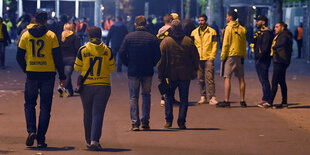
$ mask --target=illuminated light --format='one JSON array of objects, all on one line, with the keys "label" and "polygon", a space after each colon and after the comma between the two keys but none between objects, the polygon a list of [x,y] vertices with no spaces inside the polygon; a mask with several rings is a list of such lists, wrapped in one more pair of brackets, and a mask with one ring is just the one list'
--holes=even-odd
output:
[{"label": "illuminated light", "polygon": [[253,9],[256,10],[256,6],[252,6]]},{"label": "illuminated light", "polygon": [[53,10],[51,14],[51,15],[53,19],[56,15],[55,10],[54,12]]},{"label": "illuminated light", "polygon": [[101,10],[104,10],[105,9],[103,5],[101,8]]},{"label": "illuminated light", "polygon": [[238,12],[238,9],[234,9],[235,12]]}]

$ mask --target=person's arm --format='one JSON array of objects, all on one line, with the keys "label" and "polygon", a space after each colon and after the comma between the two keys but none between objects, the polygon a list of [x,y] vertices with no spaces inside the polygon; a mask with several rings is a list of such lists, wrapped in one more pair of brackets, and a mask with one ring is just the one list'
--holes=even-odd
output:
[{"label": "person's arm", "polygon": [[154,39],[153,55],[154,53],[153,61],[153,66],[156,66],[161,57],[161,53],[159,41],[155,36]]},{"label": "person's arm", "polygon": [[124,65],[128,67],[128,53],[127,48],[126,45],[127,47],[126,39],[127,41],[126,37],[125,37],[119,50],[120,58]]},{"label": "person's arm", "polygon": [[108,47],[111,39],[112,34],[113,35],[114,30],[114,26],[112,26],[109,31],[106,39],[106,44]]},{"label": "person's arm", "polygon": [[212,49],[211,56],[211,60],[214,60],[216,57],[218,50],[218,43],[217,34],[216,31],[213,35],[212,33]]},{"label": "person's arm", "polygon": [[109,47],[109,51],[108,51],[110,56],[109,61],[109,62],[108,66],[109,64],[108,68],[110,72],[110,73],[115,71],[116,65],[115,64],[115,60],[112,53],[112,51]]},{"label": "person's arm", "polygon": [[1,24],[3,25],[3,31],[4,39],[6,40],[3,40],[7,43],[11,44],[11,40],[9,35],[7,31],[7,28],[5,24]]},{"label": "person's arm", "polygon": [[85,47],[86,46],[82,46],[79,50],[77,54],[74,66],[74,68],[76,71],[77,72],[82,72],[83,62],[82,55],[82,51]]},{"label": "person's arm", "polygon": [[61,80],[65,80],[66,78],[65,74],[64,73],[64,67],[62,54],[60,48],[61,47],[56,47],[58,48],[53,48],[52,51],[52,53],[54,61],[55,66],[57,71],[59,75],[59,79]]},{"label": "person's arm", "polygon": [[284,48],[285,47],[288,42],[289,44],[289,38],[285,36],[279,36],[278,40],[277,38],[277,42],[276,45],[272,48],[275,50],[279,50],[277,49]]},{"label": "person's arm", "polygon": [[227,26],[225,29],[223,40],[222,51],[221,55],[221,59],[222,61],[226,60],[227,56],[228,58],[229,47],[230,49],[231,37],[231,32],[229,31],[231,31]]},{"label": "person's arm", "polygon": [[20,67],[23,71],[24,72],[26,73],[26,62],[25,58],[26,50],[22,49],[18,47],[17,53],[16,55],[16,59]]},{"label": "person's arm", "polygon": [[167,54],[165,41],[162,41],[160,45],[160,50],[161,56],[159,62],[157,64],[158,73],[158,77],[160,80],[164,80],[162,79],[167,78],[165,74],[166,73],[167,61]]}]

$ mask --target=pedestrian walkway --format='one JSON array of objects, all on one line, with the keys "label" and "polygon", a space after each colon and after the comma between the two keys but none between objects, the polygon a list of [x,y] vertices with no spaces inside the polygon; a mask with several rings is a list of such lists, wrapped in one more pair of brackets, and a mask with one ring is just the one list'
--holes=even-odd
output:
[{"label": "pedestrian walkway", "polygon": [[[11,45],[7,50],[7,69],[0,72],[0,154],[18,155],[23,154],[97,154],[105,153],[122,154],[310,154],[308,147],[310,143],[310,100],[309,96],[310,78],[309,72],[310,65],[302,60],[293,59],[287,75],[289,109],[262,109],[255,106],[262,96],[261,87],[258,81],[253,62],[246,61],[246,70],[245,77],[247,85],[246,90],[246,100],[249,106],[248,108],[240,108],[239,99],[238,82],[236,78],[232,78],[232,90],[231,98],[233,102],[232,108],[217,108],[208,104],[197,105],[196,101],[200,98],[198,80],[191,81],[190,91],[190,106],[188,111],[187,124],[188,130],[178,130],[175,116],[172,128],[168,130],[163,128],[164,118],[164,109],[160,105],[160,95],[157,89],[158,81],[155,74],[153,79],[150,131],[133,132],[128,130],[130,126],[129,103],[127,76],[125,72],[112,74],[112,93],[108,103],[104,120],[102,142],[103,152],[93,152],[87,151],[84,139],[82,106],[79,96],[60,99],[55,89],[50,125],[46,141],[49,147],[48,149],[26,148],[25,141],[27,136],[25,118],[23,108],[24,100],[23,93],[25,78],[24,73],[19,69],[15,60],[16,49]],[[218,58],[215,64],[217,72],[215,77],[216,95],[219,101],[224,100],[224,81],[219,76],[219,63]],[[275,103],[280,103],[280,94],[278,94]],[[74,72],[73,80],[78,76]],[[173,110],[177,114],[177,106]]]}]

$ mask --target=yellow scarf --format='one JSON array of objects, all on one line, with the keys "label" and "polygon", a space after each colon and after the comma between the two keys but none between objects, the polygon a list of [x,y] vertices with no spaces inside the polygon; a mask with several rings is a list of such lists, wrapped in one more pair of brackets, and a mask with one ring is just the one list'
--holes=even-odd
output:
[{"label": "yellow scarf", "polygon": [[279,34],[277,35],[276,36],[273,40],[271,48],[271,52],[270,55],[273,56],[274,52],[273,47],[274,47],[276,43],[276,39],[278,38]]}]

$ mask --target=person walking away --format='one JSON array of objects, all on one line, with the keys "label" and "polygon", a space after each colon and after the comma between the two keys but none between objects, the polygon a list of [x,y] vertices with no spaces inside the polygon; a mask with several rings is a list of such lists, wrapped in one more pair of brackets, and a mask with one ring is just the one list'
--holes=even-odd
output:
[{"label": "person walking away", "polygon": [[253,39],[254,49],[254,54],[255,66],[258,77],[260,82],[262,86],[263,96],[261,102],[256,105],[259,107],[264,107],[269,106],[268,102],[270,95],[271,88],[270,85],[268,73],[269,73],[269,69],[271,61],[271,56],[270,56],[273,37],[272,31],[271,29],[267,27],[268,23],[268,18],[262,15],[261,15],[256,18],[256,25],[258,30]]},{"label": "person walking away", "polygon": [[79,39],[72,29],[72,23],[66,23],[63,28],[64,31],[62,32],[61,37],[60,47],[63,57],[64,66],[64,70],[66,77],[66,83],[65,87],[68,91],[69,92],[69,96],[73,96],[74,95],[72,83],[71,78],[71,76],[73,72],[75,60],[77,53],[80,47],[80,43]]},{"label": "person walking away", "polygon": [[272,83],[271,94],[268,103],[272,106],[273,106],[273,102],[277,92],[278,86],[279,84],[281,88],[282,99],[282,103],[274,107],[277,108],[281,108],[286,107],[287,109],[287,94],[286,75],[286,71],[289,65],[291,60],[292,50],[292,36],[291,32],[287,29],[287,25],[286,24],[282,22],[278,22],[275,26],[275,33],[277,34],[273,41],[272,46],[271,54],[273,57],[273,65],[274,71],[273,69]]},{"label": "person walking away", "polygon": [[121,72],[122,70],[122,62],[120,59],[120,55],[118,52],[124,38],[128,33],[127,27],[123,24],[122,19],[119,15],[117,18],[116,16],[116,20],[110,29],[108,33],[108,35],[106,41],[106,45],[110,46],[109,45],[111,40],[111,42],[112,52],[114,57],[118,56],[117,59],[117,72]]},{"label": "person walking away", "polygon": [[186,19],[185,19],[183,23],[184,25],[184,32],[186,36],[191,37],[191,34],[194,29],[196,29],[196,26],[192,20],[193,19],[188,18]]},{"label": "person walking away", "polygon": [[[101,41],[101,31],[100,27],[92,26],[88,31],[88,35],[90,42],[80,48],[76,59],[74,67],[77,72],[81,72],[81,76],[85,77],[86,72],[90,69],[91,71],[86,79],[84,83],[83,89],[81,93],[81,99],[83,106],[84,115],[83,115],[85,135],[86,142],[89,149],[99,151],[97,150],[101,150],[101,146],[99,142],[102,134],[102,128],[105,110],[111,93],[111,86],[110,73],[114,72],[115,68],[115,63],[113,55],[110,48]],[[90,68],[92,63],[94,64],[92,68]]]},{"label": "person walking away", "polygon": [[301,52],[303,40],[303,23],[300,23],[299,27],[297,28],[295,32],[294,37],[297,43],[298,50],[298,54],[297,59],[300,59],[301,57]]},{"label": "person walking away", "polygon": [[244,99],[245,95],[245,91],[244,68],[244,61],[246,57],[246,29],[242,26],[235,20],[239,17],[238,16],[237,12],[233,11],[229,11],[226,16],[227,25],[224,31],[223,46],[222,48],[221,59],[224,63],[223,64],[224,70],[223,74],[225,83],[225,98],[224,102],[217,103],[217,107],[230,107],[230,102],[229,102],[231,86],[231,78],[233,72],[237,78],[239,79],[240,96],[240,103],[241,107],[247,107],[247,105]]},{"label": "person walking away", "polygon": [[[135,20],[136,31],[130,33],[126,35],[121,46],[120,51],[120,55],[123,62],[128,68],[128,83],[130,98],[130,106],[131,126],[130,130],[135,131],[139,131],[139,127],[142,121],[142,127],[144,131],[150,129],[149,123],[150,115],[151,95],[152,77],[154,73],[154,67],[160,59],[160,51],[158,41],[156,37],[147,31],[146,27],[146,20],[144,16],[138,16]],[[139,111],[139,105],[138,103],[139,99],[139,95],[140,87],[141,85],[142,97],[142,116],[140,122]]]},{"label": "person walking away", "polygon": [[[38,11],[35,15],[37,25],[36,25],[31,28],[21,36],[17,52],[16,59],[20,67],[27,75],[24,94],[25,96],[25,102],[24,106],[27,128],[28,136],[26,142],[26,146],[32,146],[36,138],[37,142],[37,148],[46,148],[45,137],[49,124],[53,95],[56,71],[57,70],[59,77],[61,87],[65,87],[65,81],[66,77],[64,73],[64,69],[62,57],[56,34],[49,30],[48,30],[46,25],[48,14],[44,11]],[[38,127],[36,127],[36,101],[39,94],[40,96],[40,110]]]},{"label": "person walking away", "polygon": [[165,128],[169,128],[172,127],[173,117],[173,101],[175,89],[177,86],[179,89],[180,99],[178,120],[177,123],[180,129],[186,129],[186,119],[188,107],[188,101],[190,81],[196,78],[197,74],[198,67],[199,61],[199,57],[197,49],[194,44],[191,38],[185,35],[180,20],[176,19],[178,20],[173,20],[171,26],[172,34],[163,40],[160,45],[161,54],[161,58],[157,65],[158,69],[158,76],[161,80],[168,79],[169,87],[167,94],[166,92],[165,117],[166,121],[164,125]]},{"label": "person walking away", "polygon": [[219,102],[216,99],[215,92],[214,71],[214,60],[218,51],[218,40],[216,31],[207,24],[207,16],[203,14],[198,17],[199,22],[199,26],[191,33],[191,35],[194,39],[195,46],[197,47],[200,59],[199,64],[198,76],[199,80],[200,92],[201,97],[199,101],[198,100],[198,104],[203,104],[207,102],[206,83],[207,81],[208,86],[208,90],[209,104],[211,105],[215,105]]},{"label": "person walking away", "polygon": [[7,28],[5,24],[3,24],[3,20],[0,16],[0,64],[2,69],[5,69],[5,46],[8,46],[8,44],[11,44],[11,40],[7,30]]},{"label": "person walking away", "polygon": [[88,30],[88,26],[87,19],[86,20],[85,16],[80,24],[79,28],[80,26],[80,28],[78,32],[79,37],[80,41],[80,44],[83,45],[84,45],[85,41],[86,43],[85,37]]}]

